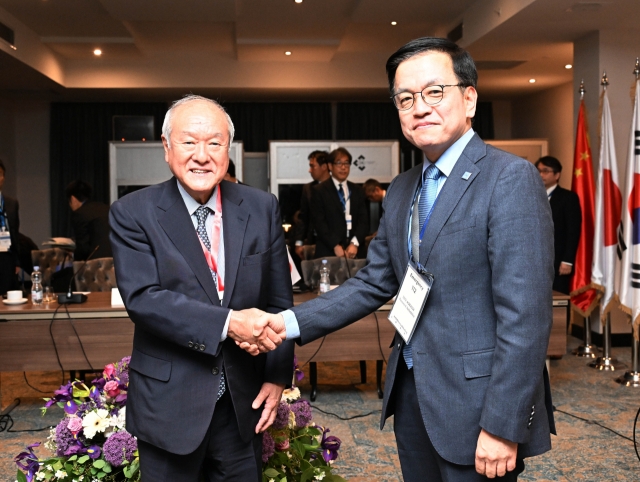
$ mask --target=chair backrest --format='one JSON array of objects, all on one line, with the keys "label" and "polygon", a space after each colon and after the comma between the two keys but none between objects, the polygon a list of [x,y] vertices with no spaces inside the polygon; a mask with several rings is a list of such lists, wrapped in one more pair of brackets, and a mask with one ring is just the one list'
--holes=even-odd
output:
[{"label": "chair backrest", "polygon": [[303,248],[304,259],[307,260],[311,260],[314,258],[316,245],[304,245]]},{"label": "chair backrest", "polygon": [[366,259],[349,259],[341,258],[343,265],[348,265],[344,269],[348,277],[355,277],[358,271],[368,264]]},{"label": "chair backrest", "polygon": [[[99,258],[90,260],[86,262],[86,267],[74,277],[77,291],[88,291],[92,292],[109,291],[116,286],[116,282],[113,258],[109,257],[105,258]],[[78,261],[74,263],[74,272],[78,271],[84,262]]]},{"label": "chair backrest", "polygon": [[320,276],[319,271],[322,265],[322,260],[325,259],[328,261],[328,265],[330,272],[330,281],[332,285],[339,285],[349,278],[341,257],[327,257],[310,260],[303,260],[301,263],[303,278],[306,285],[312,288],[316,288],[318,285]]},{"label": "chair backrest", "polygon": [[39,266],[43,278],[42,282],[44,286],[49,286],[51,283],[51,277],[56,270],[56,268],[61,266],[66,260],[73,260],[73,253],[59,248],[56,247],[42,250],[32,250],[31,254],[33,266]]}]

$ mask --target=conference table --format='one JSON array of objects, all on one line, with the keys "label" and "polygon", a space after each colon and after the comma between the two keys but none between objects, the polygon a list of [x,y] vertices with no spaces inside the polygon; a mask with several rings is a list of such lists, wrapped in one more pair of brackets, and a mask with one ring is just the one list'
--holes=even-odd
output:
[{"label": "conference table", "polygon": [[[76,371],[100,371],[104,365],[131,354],[134,326],[123,306],[111,306],[111,292],[95,292],[89,294],[87,302],[80,304],[60,305],[55,302],[34,306],[29,302],[15,306],[0,304],[0,371],[46,371],[53,370]],[[377,311],[338,331],[304,346],[296,346],[296,352],[300,366],[317,362],[376,360],[376,374],[378,393],[382,393],[381,379],[383,366],[392,350],[389,346],[396,332],[386,317],[392,304],[386,304]],[[553,303],[553,325],[547,356],[561,356],[566,354],[567,339],[566,330],[569,311],[569,296],[554,292]],[[294,304],[299,304],[316,297],[314,293],[294,294]],[[317,391],[317,375],[314,364],[310,376],[313,392]]]}]

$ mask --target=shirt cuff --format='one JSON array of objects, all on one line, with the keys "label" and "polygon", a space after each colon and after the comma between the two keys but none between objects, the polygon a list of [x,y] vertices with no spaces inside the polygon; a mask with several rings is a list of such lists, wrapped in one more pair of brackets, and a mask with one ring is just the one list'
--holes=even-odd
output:
[{"label": "shirt cuff", "polygon": [[359,243],[357,238],[355,235],[353,238],[352,236],[351,243],[355,245],[353,246],[359,247]]},{"label": "shirt cuff", "polygon": [[299,240],[295,241],[295,246],[303,246],[303,242],[302,240]]},{"label": "shirt cuff", "polygon": [[230,322],[230,318],[233,310],[229,310],[227,318],[222,332],[220,342],[224,341],[227,337],[228,330]]},{"label": "shirt cuff", "polygon": [[295,315],[291,310],[286,310],[280,313],[284,320],[286,332],[286,339],[290,340],[291,339],[299,338],[300,334],[299,324]]},{"label": "shirt cuff", "polygon": [[564,264],[569,266],[573,266],[573,263],[566,262],[562,261],[561,264]]}]

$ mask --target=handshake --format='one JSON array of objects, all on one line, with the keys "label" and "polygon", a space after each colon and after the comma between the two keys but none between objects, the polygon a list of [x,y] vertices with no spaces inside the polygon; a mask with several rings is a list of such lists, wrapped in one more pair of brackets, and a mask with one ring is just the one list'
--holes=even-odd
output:
[{"label": "handshake", "polygon": [[231,314],[227,335],[233,339],[239,347],[254,356],[263,353],[274,350],[286,339],[286,331],[283,317],[279,314],[272,314],[264,312],[258,309],[253,308],[244,310],[233,310]]}]

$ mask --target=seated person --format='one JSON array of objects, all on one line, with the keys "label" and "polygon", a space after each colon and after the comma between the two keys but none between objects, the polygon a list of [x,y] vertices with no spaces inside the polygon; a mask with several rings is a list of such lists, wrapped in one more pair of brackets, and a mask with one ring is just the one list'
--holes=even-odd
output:
[{"label": "seated person", "polygon": [[91,186],[83,181],[77,180],[70,183],[66,189],[66,196],[72,212],[71,221],[75,237],[76,247],[73,258],[77,261],[86,260],[91,253],[98,247],[92,258],[112,257],[112,251],[109,239],[110,228],[108,219],[109,211],[109,206],[104,203],[90,200],[92,192]]}]

